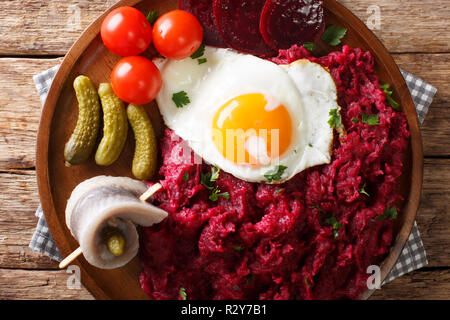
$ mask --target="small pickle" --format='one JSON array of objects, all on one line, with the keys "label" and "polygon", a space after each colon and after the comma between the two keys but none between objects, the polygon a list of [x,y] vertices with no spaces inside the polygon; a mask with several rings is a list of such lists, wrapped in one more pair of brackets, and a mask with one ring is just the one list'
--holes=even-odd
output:
[{"label": "small pickle", "polygon": [[125,106],[123,102],[116,96],[110,84],[108,83],[101,83],[99,87],[98,93],[100,97],[103,110],[103,121],[104,125],[103,132],[103,137],[99,145],[95,156],[95,160],[98,165],[104,166],[108,166],[114,163],[120,155],[124,147],[127,138],[128,128],[128,124]]},{"label": "small pickle", "polygon": [[124,236],[121,231],[117,228],[112,227],[108,227],[104,230],[104,234],[105,242],[109,251],[115,256],[118,257],[123,255],[125,251],[126,243],[125,237]]},{"label": "small pickle", "polygon": [[144,108],[141,106],[130,104],[127,109],[128,119],[134,132],[136,142],[136,146],[132,166],[132,173],[137,179],[144,180],[148,180],[155,174],[157,163],[157,146],[155,134],[150,120]]},{"label": "small pickle", "polygon": [[66,166],[77,165],[86,161],[92,152],[95,145],[100,123],[100,107],[99,98],[95,88],[89,78],[85,76],[78,76],[74,81],[74,88],[79,106],[78,118],[76,126],[68,142],[66,143],[64,151],[65,162]]}]

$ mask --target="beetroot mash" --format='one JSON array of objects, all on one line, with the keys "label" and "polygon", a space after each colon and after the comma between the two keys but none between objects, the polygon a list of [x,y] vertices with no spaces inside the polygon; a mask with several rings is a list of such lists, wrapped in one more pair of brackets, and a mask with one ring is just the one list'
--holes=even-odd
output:
[{"label": "beetroot mash", "polygon": [[[366,289],[367,266],[380,263],[387,254],[393,238],[393,220],[383,218],[386,208],[392,209],[401,198],[396,191],[398,187],[397,178],[402,174],[402,163],[409,136],[405,116],[386,103],[386,95],[380,88],[374,70],[374,60],[370,53],[344,46],[342,52],[334,52],[322,58],[312,58],[304,48],[296,47],[281,52],[274,62],[285,63],[301,58],[306,58],[328,67],[337,85],[342,119],[348,135],[340,139],[336,134],[331,164],[307,169],[282,185],[255,184],[240,180],[221,171],[215,185],[223,192],[228,192],[230,197],[218,197],[217,201],[208,200],[210,191],[201,184],[201,174],[212,171],[209,165],[203,164],[178,164],[182,155],[181,140],[168,128],[161,142],[163,165],[160,170],[164,190],[155,195],[155,204],[169,212],[169,217],[159,225],[142,229],[141,254],[143,269],[140,278],[142,288],[151,297],[157,299],[181,299],[180,289],[186,292],[187,299],[324,299],[359,298]],[[362,123],[362,115],[378,115],[379,125],[372,125]]]}]

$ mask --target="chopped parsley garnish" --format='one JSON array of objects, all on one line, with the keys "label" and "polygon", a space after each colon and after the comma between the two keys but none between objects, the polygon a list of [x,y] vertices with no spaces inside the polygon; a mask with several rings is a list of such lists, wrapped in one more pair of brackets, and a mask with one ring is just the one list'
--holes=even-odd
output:
[{"label": "chopped parsley garnish", "polygon": [[264,176],[268,181],[269,182],[277,181],[281,180],[281,177],[284,172],[287,168],[288,167],[281,165],[279,165],[274,168],[275,169],[270,170],[264,174]]},{"label": "chopped parsley garnish", "polygon": [[396,219],[398,215],[397,209],[394,205],[394,207],[387,207],[382,215],[376,218],[376,220],[380,221],[388,219]]},{"label": "chopped parsley garnish", "polygon": [[393,92],[393,90],[389,90],[390,86],[389,84],[383,84],[385,85],[380,85],[380,87],[386,95],[388,103],[390,104],[393,109],[398,110],[398,109],[400,105],[392,98]]},{"label": "chopped parsley garnish", "polygon": [[330,118],[328,122],[331,128],[337,128],[340,126],[341,126],[342,121],[341,116],[338,109],[331,109],[329,113]]},{"label": "chopped parsley garnish", "polygon": [[189,179],[189,172],[186,172],[183,176],[183,181],[188,181]]},{"label": "chopped parsley garnish", "polygon": [[278,195],[284,191],[284,188],[281,188],[277,190],[276,194]]},{"label": "chopped parsley garnish", "polygon": [[172,100],[175,104],[177,108],[181,108],[184,106],[189,104],[190,102],[190,100],[186,92],[185,91],[181,91],[172,95]]},{"label": "chopped parsley garnish", "polygon": [[369,115],[365,113],[363,113],[362,116],[362,123],[364,123],[370,125],[379,125],[379,116],[376,114]]},{"label": "chopped parsley garnish", "polygon": [[[338,238],[339,235],[338,230],[339,229],[342,227],[342,224],[337,221],[336,217],[332,215],[325,219],[325,224],[331,225],[333,230],[333,235],[335,239]],[[321,213],[323,213],[322,211]]]},{"label": "chopped parsley garnish", "polygon": [[314,146],[310,143],[307,145],[312,148]]},{"label": "chopped parsley garnish", "polygon": [[352,121],[354,123],[358,123],[359,121],[359,119],[357,118],[353,118]]},{"label": "chopped parsley garnish", "polygon": [[203,44],[202,43],[199,47],[191,56],[192,59],[197,59],[199,65],[207,62],[207,59],[205,58],[200,58],[204,55],[205,49],[205,45]]},{"label": "chopped parsley garnish", "polygon": [[363,194],[370,197],[370,196],[366,191],[365,189],[366,185],[367,184],[364,184],[359,191],[360,194]]},{"label": "chopped parsley garnish", "polygon": [[191,56],[192,59],[197,59],[203,56],[205,51],[205,45],[203,44],[202,43],[199,47]]},{"label": "chopped parsley garnish", "polygon": [[315,50],[315,44],[312,42],[307,42],[303,44],[303,47],[307,49],[307,50],[311,52]]},{"label": "chopped parsley garnish", "polygon": [[219,196],[220,197],[223,197],[228,200],[229,200],[230,197],[228,192],[225,192],[221,193],[219,189],[217,187],[213,189],[209,197],[210,200],[213,201],[218,201]]},{"label": "chopped parsley garnish", "polygon": [[149,12],[146,18],[149,23],[153,26],[159,16],[159,14],[157,10],[154,10]]},{"label": "chopped parsley garnish", "polygon": [[187,298],[186,289],[182,287],[180,287],[179,292],[179,294],[182,300],[187,300]]},{"label": "chopped parsley garnish", "polygon": [[308,277],[304,277],[304,281],[306,286],[309,288],[311,288],[311,286],[307,278]]},{"label": "chopped parsley garnish", "polygon": [[325,223],[330,225],[336,230],[342,227],[342,224],[337,221],[336,217],[332,216],[330,217],[326,219],[325,218]]},{"label": "chopped parsley garnish", "polygon": [[215,186],[215,182],[219,177],[220,169],[216,167],[212,167],[210,172],[209,172],[205,174],[201,173],[201,184],[207,188],[210,192],[209,200],[214,201],[218,201],[219,197],[222,197],[228,200],[229,200],[230,196],[228,192],[222,192],[219,188]]},{"label": "chopped parsley garnish", "polygon": [[247,279],[247,284],[250,284],[254,279],[254,275],[252,274],[250,274]]},{"label": "chopped parsley garnish", "polygon": [[323,35],[322,36],[322,40],[326,43],[332,46],[336,46],[340,44],[342,39],[346,34],[347,33],[347,29],[346,28],[334,25],[330,25],[325,31]]},{"label": "chopped parsley garnish", "polygon": [[234,250],[239,251],[240,251],[244,250],[244,246],[236,246],[235,245]]}]

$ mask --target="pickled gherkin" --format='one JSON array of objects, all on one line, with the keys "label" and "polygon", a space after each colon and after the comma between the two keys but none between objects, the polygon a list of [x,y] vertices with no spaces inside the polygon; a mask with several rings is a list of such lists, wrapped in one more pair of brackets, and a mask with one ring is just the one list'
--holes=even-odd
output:
[{"label": "pickled gherkin", "polygon": [[144,108],[141,106],[130,104],[127,109],[128,119],[134,132],[136,143],[135,152],[132,165],[132,172],[135,177],[142,180],[150,179],[155,173],[157,164],[157,146],[155,134],[150,120]]},{"label": "pickled gherkin", "polygon": [[100,107],[99,98],[95,88],[89,78],[85,76],[78,76],[74,81],[74,88],[79,106],[78,118],[76,126],[68,142],[66,143],[64,151],[65,162],[66,166],[77,165],[83,163],[88,159],[94,148],[99,128],[100,116]]},{"label": "pickled gherkin", "polygon": [[127,138],[128,124],[126,111],[124,103],[116,96],[110,84],[108,83],[101,83],[98,92],[100,98],[103,111],[103,121],[104,125],[103,132],[103,137],[99,145],[95,156],[95,160],[98,165],[105,166],[113,164],[119,157],[124,147]]}]

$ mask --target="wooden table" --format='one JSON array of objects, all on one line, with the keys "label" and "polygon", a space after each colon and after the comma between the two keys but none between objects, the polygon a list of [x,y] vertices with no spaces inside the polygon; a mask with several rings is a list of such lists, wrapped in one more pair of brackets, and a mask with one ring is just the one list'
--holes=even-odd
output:
[{"label": "wooden table", "polygon": [[[66,285],[70,274],[57,268],[57,263],[27,247],[36,226],[35,210],[39,203],[35,174],[35,145],[41,106],[32,78],[36,74],[58,64],[71,45],[89,23],[115,1],[95,0],[40,1],[36,0],[5,0],[0,3],[0,208],[0,299],[94,299],[85,288],[69,290]],[[424,184],[422,202],[417,221],[427,252],[429,263],[427,267],[395,280],[376,292],[373,297],[379,299],[450,299],[450,195],[450,81],[450,0],[371,0],[341,0],[344,4],[366,22],[374,12],[369,6],[378,6],[381,14],[381,28],[374,31],[392,53],[400,67],[421,77],[438,88],[438,93],[422,128],[425,155]]]}]

